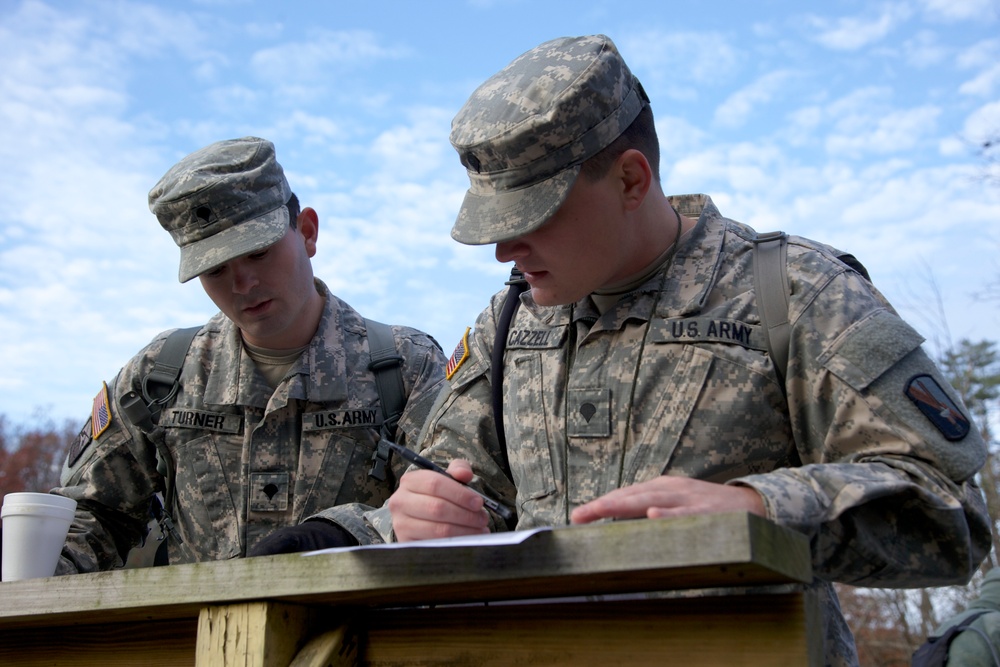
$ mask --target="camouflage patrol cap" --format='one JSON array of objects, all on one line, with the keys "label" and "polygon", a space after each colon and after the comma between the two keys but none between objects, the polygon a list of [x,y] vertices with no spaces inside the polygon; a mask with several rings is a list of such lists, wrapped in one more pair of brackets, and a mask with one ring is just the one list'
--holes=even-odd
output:
[{"label": "camouflage patrol cap", "polygon": [[613,42],[603,35],[553,39],[523,54],[477,88],[453,120],[450,139],[468,173],[471,184],[450,235],[464,244],[487,244],[512,239],[538,228],[560,207],[574,183],[582,163],[610,144],[626,130],[649,101],[639,82],[630,71]]},{"label": "camouflage patrol cap", "polygon": [[258,251],[275,243],[283,237],[289,227],[290,220],[286,205],[292,194],[281,167],[276,160],[274,146],[270,141],[253,137],[216,142],[189,155],[170,169],[148,194],[149,207],[180,248],[179,282],[185,282],[235,258]]}]

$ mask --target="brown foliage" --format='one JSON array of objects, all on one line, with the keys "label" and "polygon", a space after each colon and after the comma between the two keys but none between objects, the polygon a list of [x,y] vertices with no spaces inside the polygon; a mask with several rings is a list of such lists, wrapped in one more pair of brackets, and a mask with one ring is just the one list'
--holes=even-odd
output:
[{"label": "brown foliage", "polygon": [[0,415],[0,498],[8,493],[26,491],[46,492],[58,485],[60,469],[67,449],[79,430],[69,419],[59,427],[49,420],[39,419],[32,425],[12,426],[4,415]]},{"label": "brown foliage", "polygon": [[921,629],[920,621],[913,612],[914,604],[919,605],[923,590],[877,589],[859,588],[837,584],[836,588],[845,617],[854,634],[860,665],[886,667],[908,667],[914,650],[925,640],[925,632]]}]

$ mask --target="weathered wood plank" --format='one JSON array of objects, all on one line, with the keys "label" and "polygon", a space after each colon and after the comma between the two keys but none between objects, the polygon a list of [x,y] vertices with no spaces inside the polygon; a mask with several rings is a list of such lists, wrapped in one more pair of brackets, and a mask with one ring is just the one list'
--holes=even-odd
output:
[{"label": "weathered wood plank", "polygon": [[[15,665],[29,667],[55,667],[63,664],[69,667],[110,667],[117,665],[132,667],[193,667],[196,643],[197,619],[193,618],[140,622],[128,622],[103,625],[80,625],[68,627],[41,627],[10,629],[0,629],[0,665]],[[91,622],[101,621],[98,614]]]},{"label": "weathered wood plank", "polygon": [[656,600],[631,600],[593,604],[579,603],[437,608],[430,610],[373,611],[366,616],[367,637],[363,664],[372,667],[400,667],[411,664],[480,667],[518,665],[603,665],[711,667],[765,666],[770,667],[818,665],[822,662],[810,662],[802,597],[796,594]]},{"label": "weathered wood plank", "polygon": [[52,625],[54,616],[60,616],[60,623],[93,623],[95,612],[108,622],[197,616],[202,606],[265,599],[307,604],[372,605],[435,604],[691,588],[765,585],[811,579],[808,540],[802,535],[743,512],[656,520],[642,520],[563,528],[534,535],[521,544],[489,547],[425,548],[362,550],[315,556],[291,555],[89,574],[0,584],[0,628]]},{"label": "weathered wood plank", "polygon": [[[535,534],[519,544],[443,548],[367,549],[309,556],[292,555],[0,583],[0,665],[197,665],[201,667],[272,667],[296,660],[304,665],[351,664],[395,665],[404,664],[661,664],[667,654],[672,665],[818,664],[816,636],[800,593],[759,596],[719,596],[708,599],[635,599],[575,605],[564,598],[681,589],[760,586],[811,580],[808,540],[803,536],[743,513],[652,521],[644,520],[565,528]],[[340,628],[342,635],[322,633]]]}]

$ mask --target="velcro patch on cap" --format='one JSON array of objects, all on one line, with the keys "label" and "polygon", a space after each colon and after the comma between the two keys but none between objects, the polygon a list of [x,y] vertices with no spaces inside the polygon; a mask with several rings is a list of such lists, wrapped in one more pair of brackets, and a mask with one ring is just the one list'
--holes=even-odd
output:
[{"label": "velcro patch on cap", "polygon": [[968,433],[970,429],[970,421],[958,408],[933,377],[926,375],[918,375],[910,380],[905,390],[906,395],[943,435],[948,441],[957,441],[963,439]]},{"label": "velcro patch on cap", "polygon": [[471,330],[468,326],[448,362],[446,368],[446,379],[450,380],[451,378],[460,367],[469,357],[468,337]]},{"label": "velcro patch on cap", "polygon": [[91,425],[92,429],[92,439],[96,439],[110,426],[112,419],[109,403],[107,387],[106,383],[102,383],[102,387],[93,400]]}]

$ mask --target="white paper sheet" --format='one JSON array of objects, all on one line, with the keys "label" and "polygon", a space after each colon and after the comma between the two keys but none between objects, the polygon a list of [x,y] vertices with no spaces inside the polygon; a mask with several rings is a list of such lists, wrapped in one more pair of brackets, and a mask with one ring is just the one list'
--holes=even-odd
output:
[{"label": "white paper sheet", "polygon": [[376,549],[404,549],[427,548],[441,548],[475,546],[498,546],[513,545],[521,543],[533,535],[553,530],[549,527],[543,527],[530,530],[500,532],[481,535],[436,539],[402,543],[393,543],[333,548],[301,553],[302,557],[323,554]]}]

